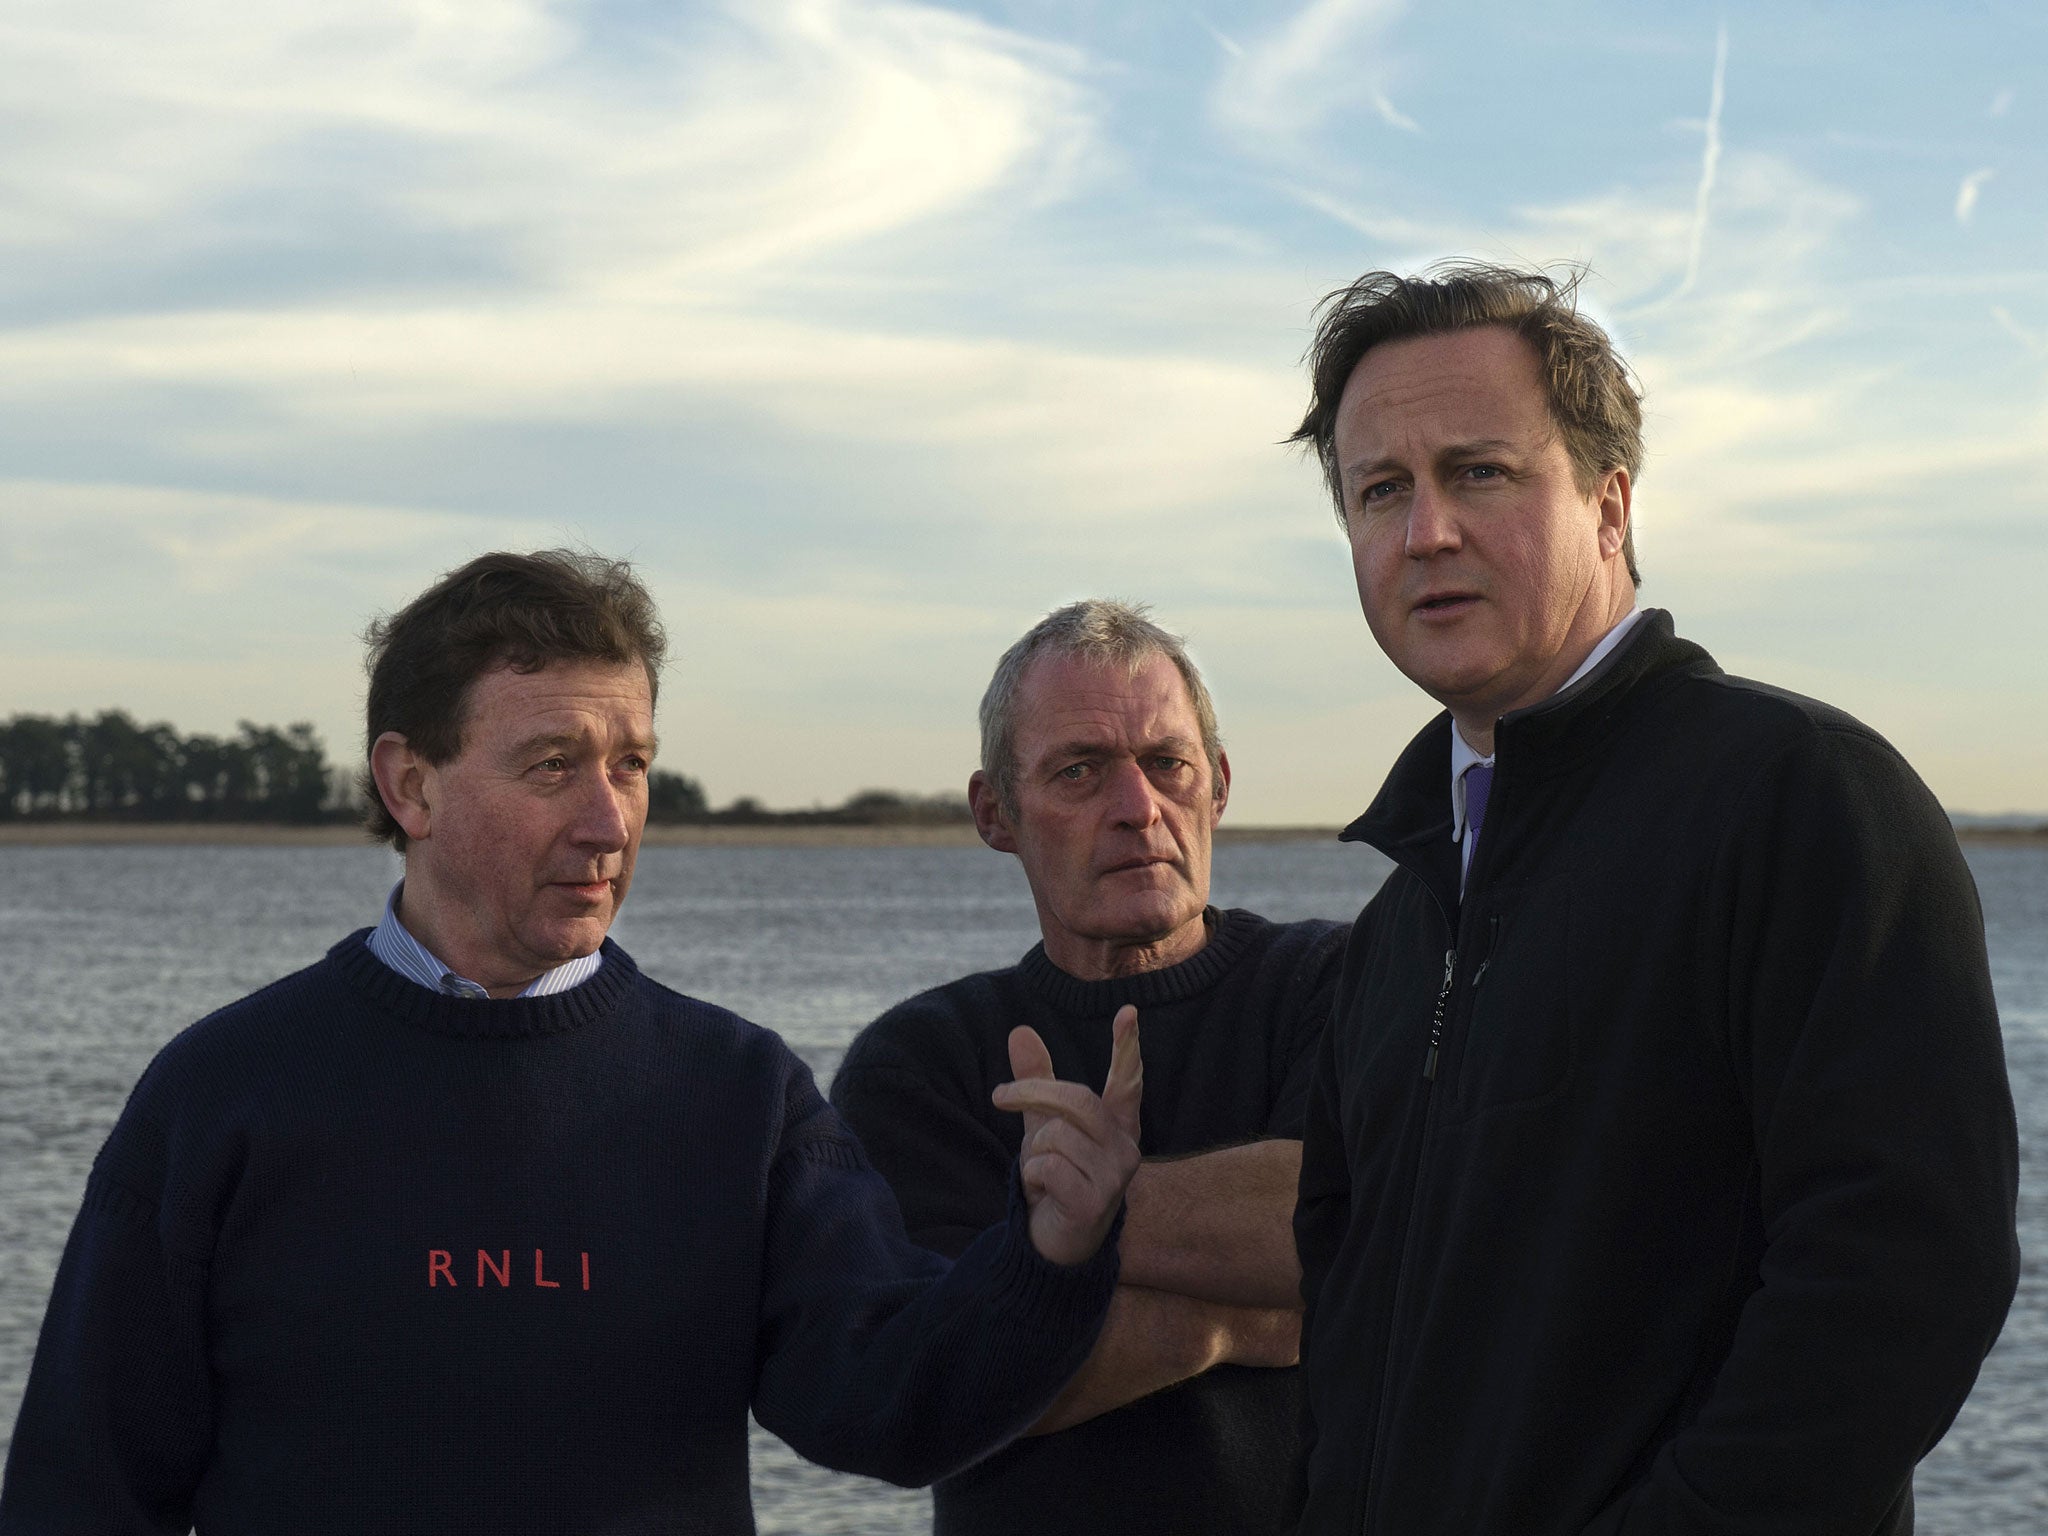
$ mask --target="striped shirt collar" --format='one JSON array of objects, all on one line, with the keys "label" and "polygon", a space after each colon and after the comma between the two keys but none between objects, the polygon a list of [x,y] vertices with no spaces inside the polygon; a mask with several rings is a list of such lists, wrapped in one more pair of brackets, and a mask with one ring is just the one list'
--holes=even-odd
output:
[{"label": "striped shirt collar", "polygon": [[[392,970],[423,987],[447,995],[480,1000],[489,997],[485,987],[453,972],[422,945],[399,920],[398,909],[403,880],[390,891],[381,920],[366,941],[371,953]],[[589,979],[602,965],[602,952],[594,952],[545,971],[516,995],[523,997],[540,997],[562,993]]]}]

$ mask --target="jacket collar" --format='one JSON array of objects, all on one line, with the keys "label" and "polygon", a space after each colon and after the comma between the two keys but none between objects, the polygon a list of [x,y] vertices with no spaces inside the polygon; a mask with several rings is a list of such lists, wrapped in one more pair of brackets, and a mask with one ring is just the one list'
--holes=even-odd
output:
[{"label": "jacket collar", "polygon": [[[1502,716],[1495,727],[1495,752],[1502,773],[1541,778],[1567,771],[1598,751],[1623,722],[1642,689],[1686,677],[1720,672],[1703,648],[1676,637],[1669,612],[1652,608],[1596,669],[1571,687],[1537,704]],[[1340,834],[1340,840],[1366,842],[1451,892],[1453,906],[1457,889],[1457,850],[1451,839],[1451,814],[1443,789],[1452,724],[1447,710],[1430,721],[1400,755],[1370,807]]]}]

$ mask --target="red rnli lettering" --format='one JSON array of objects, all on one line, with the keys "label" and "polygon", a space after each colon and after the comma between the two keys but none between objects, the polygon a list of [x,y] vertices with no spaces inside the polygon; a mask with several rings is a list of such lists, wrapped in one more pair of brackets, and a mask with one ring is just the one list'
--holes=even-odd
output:
[{"label": "red rnli lettering", "polygon": [[[511,1249],[498,1250],[495,1257],[491,1250],[477,1249],[476,1286],[485,1287],[488,1278],[504,1289],[512,1286]],[[428,1285],[431,1290],[444,1283],[453,1288],[460,1288],[453,1270],[452,1250],[430,1249],[428,1253]],[[537,1247],[534,1251],[533,1284],[536,1288],[561,1289],[564,1283],[547,1278],[545,1271],[545,1252]],[[581,1289],[587,1292],[592,1289],[591,1257],[588,1251],[579,1251]]]}]

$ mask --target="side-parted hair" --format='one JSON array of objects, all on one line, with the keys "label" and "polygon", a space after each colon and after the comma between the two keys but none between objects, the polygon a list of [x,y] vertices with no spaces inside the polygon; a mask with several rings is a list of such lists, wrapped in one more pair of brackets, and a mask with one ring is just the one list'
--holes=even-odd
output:
[{"label": "side-parted hair", "polygon": [[[1499,325],[1524,339],[1534,349],[1551,416],[1573,465],[1580,493],[1589,495],[1610,469],[1625,468],[1632,484],[1640,479],[1643,455],[1640,389],[1604,329],[1577,310],[1577,291],[1585,271],[1572,269],[1561,281],[1541,273],[1478,263],[1448,261],[1412,278],[1377,270],[1328,295],[1317,305],[1317,332],[1307,354],[1311,377],[1311,404],[1290,441],[1313,445],[1342,524],[1345,518],[1341,472],[1333,449],[1337,412],[1344,389],[1362,358],[1374,347],[1394,341]],[[1640,585],[1631,526],[1622,550],[1633,582]]]},{"label": "side-parted hair", "polygon": [[1090,599],[1069,604],[1044,616],[1001,656],[980,705],[981,766],[1006,813],[1015,816],[1017,805],[1016,719],[1023,679],[1039,657],[1069,658],[1104,667],[1120,666],[1133,675],[1153,655],[1166,656],[1181,674],[1194,710],[1215,793],[1222,793],[1221,760],[1222,744],[1211,697],[1181,638],[1150,621],[1147,606],[1106,599]]},{"label": "side-parted hair", "polygon": [[[472,688],[478,679],[501,666],[529,674],[560,660],[639,663],[646,669],[651,698],[656,694],[667,642],[652,599],[626,562],[556,548],[528,554],[497,552],[481,555],[445,576],[399,611],[373,620],[365,631],[369,683],[366,713],[366,755],[385,732],[397,732],[429,763],[442,764],[460,754]],[[390,813],[367,766],[360,777],[368,833],[404,852],[407,836]]]}]

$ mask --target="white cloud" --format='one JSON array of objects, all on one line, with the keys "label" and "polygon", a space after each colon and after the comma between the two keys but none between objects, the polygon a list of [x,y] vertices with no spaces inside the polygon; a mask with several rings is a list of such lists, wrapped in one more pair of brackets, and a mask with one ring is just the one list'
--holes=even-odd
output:
[{"label": "white cloud", "polygon": [[1972,221],[1983,186],[1997,174],[1992,168],[1982,168],[1966,175],[1959,186],[1954,205],[1954,217],[1958,224],[1967,225]]},{"label": "white cloud", "polygon": [[2000,90],[1995,94],[1987,108],[1987,115],[1991,117],[2003,117],[2008,114],[2015,100],[2015,91],[2009,87]]},{"label": "white cloud", "polygon": [[0,197],[9,244],[62,249],[154,234],[174,218],[201,232],[234,205],[306,195],[360,199],[411,227],[417,239],[484,238],[539,287],[625,291],[656,302],[713,292],[995,195],[1052,196],[1081,163],[1093,129],[1072,56],[935,7],[878,0],[789,0],[678,14],[656,38],[596,36],[594,15],[530,0],[420,6],[411,0],[326,0],[237,11],[209,27],[183,8],[111,2],[91,8],[46,4],[11,9],[0,30],[0,81],[29,141],[8,157]]},{"label": "white cloud", "polygon": [[[310,437],[407,435],[462,421],[660,421],[687,409],[690,398],[723,409],[736,405],[806,435],[1006,457],[1010,476],[1052,495],[1048,515],[1055,519],[1219,503],[1265,476],[1269,442],[1284,431],[1299,387],[1291,367],[1260,368],[1194,355],[1078,352],[1016,342],[842,330],[719,312],[536,304],[489,313],[475,310],[228,312],[98,320],[0,336],[0,399],[48,404],[70,394],[85,402],[114,384],[197,386],[242,393],[253,409],[233,447],[246,450],[268,427],[273,452]],[[210,454],[204,438],[186,446]]]},{"label": "white cloud", "polygon": [[1468,247],[1476,234],[1470,227],[1448,219],[1431,219],[1392,211],[1386,208],[1361,206],[1328,192],[1304,185],[1284,183],[1278,190],[1380,246],[1390,246],[1420,253],[1450,252]]},{"label": "white cloud", "polygon": [[473,548],[485,533],[532,544],[559,539],[559,532],[537,523],[517,523],[420,508],[217,492],[158,485],[12,479],[0,482],[0,536],[6,537],[8,565],[19,574],[45,570],[57,579],[24,586],[10,603],[9,622],[22,620],[21,604],[98,605],[105,593],[71,584],[81,560],[105,579],[117,567],[145,573],[145,580],[189,594],[217,596],[276,581],[282,568],[331,574],[336,564],[405,565],[426,550]]},{"label": "white cloud", "polygon": [[1314,129],[1336,109],[1355,100],[1361,89],[1384,124],[1405,132],[1420,133],[1420,126],[1395,106],[1387,90],[1389,34],[1408,9],[1407,0],[1309,0],[1291,18],[1260,41],[1240,49],[1222,75],[1212,100],[1212,114],[1223,127],[1255,141],[1289,143]]}]

